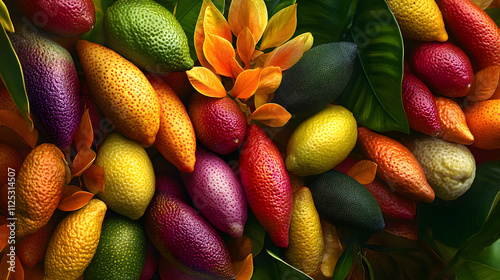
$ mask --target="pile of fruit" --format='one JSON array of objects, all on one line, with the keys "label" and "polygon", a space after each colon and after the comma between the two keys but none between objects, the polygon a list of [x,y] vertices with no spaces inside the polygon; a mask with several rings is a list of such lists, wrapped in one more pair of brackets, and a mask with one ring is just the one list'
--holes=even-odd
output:
[{"label": "pile of fruit", "polygon": [[0,72],[0,279],[387,279],[500,279],[500,6],[497,0],[231,0],[7,0],[0,2],[0,50],[2,57]]}]

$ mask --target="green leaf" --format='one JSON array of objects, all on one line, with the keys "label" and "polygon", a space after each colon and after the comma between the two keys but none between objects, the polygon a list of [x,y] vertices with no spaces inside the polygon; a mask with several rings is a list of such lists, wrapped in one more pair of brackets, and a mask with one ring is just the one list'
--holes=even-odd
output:
[{"label": "green leaf", "polygon": [[362,259],[366,266],[369,274],[369,279],[375,279],[373,269],[369,260],[366,256],[362,255],[361,254]]},{"label": "green leaf", "polygon": [[[437,199],[432,204],[419,203],[417,212],[419,224],[419,234],[425,238],[429,238],[427,232],[433,233],[430,237],[438,240],[447,246],[458,248],[470,237],[480,231],[492,208],[495,198],[500,190],[500,161],[492,161],[481,164],[477,166],[475,179],[471,187],[464,195],[453,201],[444,201]],[[498,204],[495,208],[497,210]]]},{"label": "green leaf", "polygon": [[264,229],[257,220],[253,212],[249,211],[247,221],[245,225],[244,231],[243,235],[244,235],[250,238],[252,245],[252,254],[253,256],[257,256],[263,248],[265,239],[265,231]]},{"label": "green leaf", "polygon": [[351,270],[353,264],[354,248],[355,243],[354,239],[351,239],[339,258],[335,267],[334,272],[332,279],[335,280],[344,280],[349,274]]},{"label": "green leaf", "polygon": [[156,2],[160,4],[166,8],[171,12],[174,14],[175,14],[175,9],[177,2],[177,0],[153,0]]},{"label": "green leaf", "polygon": [[355,66],[350,83],[338,99],[339,103],[350,110],[360,124],[378,132],[393,131],[400,131],[409,134],[409,126],[402,102],[403,50],[403,42],[398,25],[391,11],[384,0],[366,0],[359,3],[350,33],[350,39],[358,45],[358,53],[359,61]]},{"label": "green leaf", "polygon": [[294,36],[307,32],[311,32],[314,38],[314,45],[324,44],[325,43],[341,41],[349,29],[359,0],[297,0],[297,28]]},{"label": "green leaf", "polygon": [[105,45],[104,27],[103,24],[104,14],[107,8],[113,4],[117,0],[93,0],[95,8],[95,16],[96,20],[94,28],[81,36],[82,39],[103,45]]},{"label": "green leaf", "polygon": [[499,26],[500,28],[500,8],[491,8],[483,10],[494,20],[498,27]]},{"label": "green leaf", "polygon": [[484,280],[495,280],[500,279],[500,270],[487,265],[482,264],[478,262],[468,260],[470,261],[465,262],[459,267],[455,273],[457,280],[475,280],[479,279]]},{"label": "green leaf", "polygon": [[275,253],[268,249],[266,249],[266,251],[270,256],[274,258],[275,265],[277,269],[279,279],[287,279],[308,280],[312,280],[312,278],[308,276],[296,268],[291,265],[287,263],[275,254]]},{"label": "green leaf", "polygon": [[282,9],[291,5],[295,4],[297,2],[294,0],[264,0],[267,8],[269,18],[276,13]]},{"label": "green leaf", "polygon": [[4,2],[2,1],[0,1],[0,23],[7,32],[15,33],[14,28],[14,27],[10,18],[10,15],[8,10]]},{"label": "green leaf", "polygon": [[278,279],[278,272],[275,263],[274,259],[268,254],[263,252],[254,257],[253,260],[254,270],[251,279],[258,280],[273,280]]},{"label": "green leaf", "polygon": [[22,115],[27,119],[32,127],[33,124],[29,117],[30,111],[28,97],[27,97],[23,74],[21,65],[4,27],[2,24],[0,34],[0,52],[2,55],[2,61],[0,64],[0,76],[12,97],[13,101],[19,109]]},{"label": "green leaf", "polygon": [[470,260],[473,261],[489,266],[498,270],[500,270],[500,240],[497,240],[496,242],[479,254],[471,258]]},{"label": "green leaf", "polygon": [[[176,9],[175,16],[183,28],[188,40],[190,51],[191,56],[193,60],[197,61],[197,57],[196,52],[194,45],[194,32],[203,1],[204,0],[178,0]],[[213,0],[214,5],[224,14],[224,0]]]}]

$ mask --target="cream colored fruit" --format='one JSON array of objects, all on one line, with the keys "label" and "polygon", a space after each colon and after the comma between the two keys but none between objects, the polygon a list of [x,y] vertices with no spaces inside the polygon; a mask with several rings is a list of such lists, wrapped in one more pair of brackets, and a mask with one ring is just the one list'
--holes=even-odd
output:
[{"label": "cream colored fruit", "polygon": [[118,133],[114,133],[107,136],[103,144],[99,149],[95,164],[104,168],[105,176],[104,193],[101,192],[96,195],[105,202],[109,208],[118,213],[135,220],[139,219],[144,213],[154,194],[155,188],[155,176],[152,163],[146,151],[140,144],[125,137]]},{"label": "cream colored fruit", "polygon": [[436,196],[444,200],[452,200],[456,199],[465,193],[470,187],[474,180],[476,171],[476,165],[473,155],[465,145],[448,142],[439,138],[427,137],[419,137],[407,143],[407,147],[415,156],[422,167],[426,176],[429,185],[434,189]]},{"label": "cream colored fruit", "polygon": [[44,261],[45,274],[42,280],[69,280],[76,279],[81,276],[91,261],[96,251],[99,242],[102,225],[107,208],[106,204],[100,200],[94,198],[83,207],[67,215],[57,226],[49,242]]},{"label": "cream colored fruit", "polygon": [[300,176],[306,176],[318,174],[328,171],[345,159],[355,146],[357,139],[357,123],[352,113],[344,107],[337,105],[328,105],[326,108],[302,122],[293,132],[287,145],[286,158],[285,164],[288,171]]}]

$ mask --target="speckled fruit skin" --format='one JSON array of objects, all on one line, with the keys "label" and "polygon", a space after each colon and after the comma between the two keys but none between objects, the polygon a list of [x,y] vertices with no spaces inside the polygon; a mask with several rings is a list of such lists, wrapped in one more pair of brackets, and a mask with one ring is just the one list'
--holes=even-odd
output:
[{"label": "speckled fruit skin", "polygon": [[249,205],[259,222],[269,234],[274,244],[280,247],[288,247],[288,233],[291,220],[293,203],[292,196],[292,190],[288,173],[287,173],[283,157],[277,148],[263,129],[252,123],[247,129],[246,138],[242,146],[239,157],[239,166],[240,178]]},{"label": "speckled fruit skin", "polygon": [[81,119],[83,111],[83,103],[80,94],[80,86],[76,69],[72,58],[68,51],[48,38],[37,33],[25,32],[8,34],[22,66],[26,89],[32,116],[37,127],[48,137],[51,142],[64,149],[70,146]]},{"label": "speckled fruit skin", "polygon": [[247,127],[245,116],[234,101],[228,96],[221,98],[213,98],[202,95],[198,93],[192,95],[188,104],[188,112],[194,126],[197,138],[205,147],[214,152],[220,154],[228,154],[239,148],[244,140]]},{"label": "speckled fruit skin", "polygon": [[426,85],[414,75],[410,73],[404,73],[402,84],[402,96],[404,108],[411,128],[417,131],[433,136],[437,135],[441,129],[439,117],[434,97]]},{"label": "speckled fruit skin", "polygon": [[144,225],[147,235],[157,250],[174,265],[187,273],[208,279],[234,279],[235,277],[232,271],[232,266],[229,252],[225,243],[220,234],[216,231],[214,227],[192,208],[172,195],[157,191],[145,214]]},{"label": "speckled fruit skin", "polygon": [[375,178],[371,183],[364,185],[376,199],[381,209],[384,219],[388,219],[411,220],[415,218],[416,212],[416,202],[400,195],[398,193],[392,192],[386,184],[382,182],[379,178]]},{"label": "speckled fruit skin", "polygon": [[229,166],[218,156],[198,146],[196,153],[197,160],[193,173],[181,173],[182,179],[196,208],[200,210],[201,214],[215,226],[219,230],[227,233],[232,237],[236,238],[242,236],[247,217],[247,204],[243,189],[239,180]]},{"label": "speckled fruit skin", "polygon": [[156,175],[156,183],[155,187],[156,191],[164,192],[174,196],[187,204],[189,200],[188,194],[180,178],[167,175],[163,174]]},{"label": "speckled fruit skin", "polygon": [[464,109],[464,113],[466,117],[467,124],[474,138],[472,145],[474,147],[485,150],[500,149],[500,99],[492,99],[490,100],[486,100],[474,103]]},{"label": "speckled fruit skin", "polygon": [[468,57],[462,49],[450,42],[424,42],[417,45],[413,50],[411,57],[411,63],[413,67],[414,73],[419,78],[430,88],[433,93],[443,95],[449,97],[462,97],[466,95],[470,92],[474,74],[472,66]]},{"label": "speckled fruit skin", "polygon": [[500,65],[500,29],[487,13],[480,8],[470,0],[438,0],[437,3],[442,13],[447,29],[457,41],[459,46],[467,53],[473,65],[475,72],[490,66]]},{"label": "speckled fruit skin", "polygon": [[102,111],[105,117],[109,119],[115,127],[117,131],[132,140],[136,140],[146,147],[152,145],[155,141],[160,124],[160,107],[158,98],[154,89],[144,74],[133,64],[112,50],[101,45],[84,40],[78,40],[76,47],[77,51],[92,97]]},{"label": "speckled fruit skin", "polygon": [[63,37],[74,37],[85,33],[93,28],[95,23],[95,8],[92,0],[18,0],[17,3],[20,11],[36,26],[52,34]]}]

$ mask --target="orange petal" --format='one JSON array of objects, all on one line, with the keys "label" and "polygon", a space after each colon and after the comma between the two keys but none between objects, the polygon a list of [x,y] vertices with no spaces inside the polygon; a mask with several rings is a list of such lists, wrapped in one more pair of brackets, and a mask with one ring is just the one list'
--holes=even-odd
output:
[{"label": "orange petal", "polygon": [[0,110],[0,125],[6,126],[10,128],[20,135],[23,142],[24,142],[32,148],[34,148],[38,141],[38,131],[35,129],[31,129],[31,125],[28,122],[20,113],[16,111],[6,110]]},{"label": "orange petal", "polygon": [[233,272],[235,275],[235,279],[238,280],[249,280],[252,278],[253,272],[253,261],[252,254],[249,254],[243,261],[235,262],[231,263],[233,264]]},{"label": "orange petal", "polygon": [[[4,250],[3,255],[0,266],[0,279],[11,280],[9,279],[21,280],[25,280],[24,274],[24,270],[22,264],[17,255],[13,252],[9,249],[10,250]],[[12,252],[12,257],[11,255]]]},{"label": "orange petal", "polygon": [[298,36],[281,46],[272,51],[269,56],[266,60],[264,64],[264,68],[271,66],[276,66],[280,67],[283,71],[289,68],[295,64],[301,57],[310,42],[310,37],[312,37],[311,33],[304,33],[310,35]]},{"label": "orange petal", "polygon": [[239,99],[234,99],[237,104],[238,105],[240,109],[243,113],[244,114],[248,124],[250,124],[251,120],[250,116],[252,113],[249,107]]},{"label": "orange petal", "polygon": [[468,100],[473,101],[479,101],[486,100],[493,96],[499,83],[500,73],[500,66],[490,66],[479,71],[474,75],[473,84],[472,82],[471,90],[467,96],[466,96]]},{"label": "orange petal", "polygon": [[267,25],[268,18],[267,9],[264,0],[235,0],[231,2],[228,14],[228,21],[231,28],[234,34],[239,34],[243,31],[245,27],[248,27],[257,43],[259,41]]},{"label": "orange petal", "polygon": [[377,169],[377,165],[375,162],[368,160],[360,160],[353,165],[347,173],[347,175],[348,175],[355,179],[360,183],[364,185],[371,183],[375,178]]},{"label": "orange petal", "polygon": [[220,80],[218,76],[208,69],[204,67],[194,67],[190,70],[186,71],[186,73],[191,84],[197,91],[204,95],[211,97],[215,97],[219,98],[223,97],[227,95],[226,91]]},{"label": "orange petal", "polygon": [[210,34],[219,36],[225,39],[232,44],[232,35],[231,30],[228,23],[221,12],[212,4],[212,5],[207,6],[205,11],[205,15],[203,26],[205,33],[210,33]]},{"label": "orange petal", "polygon": [[246,69],[250,68],[250,62],[255,49],[255,45],[256,43],[251,32],[250,31],[246,26],[238,36],[237,41],[237,49],[239,57],[241,58],[244,63]]},{"label": "orange petal", "polygon": [[96,157],[96,153],[93,150],[86,146],[82,146],[84,147],[78,152],[73,161],[73,165],[71,169],[72,175],[73,178],[79,176],[92,165]]},{"label": "orange petal", "polygon": [[10,235],[10,228],[7,226],[9,222],[6,223],[0,226],[0,251],[3,250],[8,243],[8,239]]},{"label": "orange petal", "polygon": [[267,59],[270,55],[272,53],[264,53],[257,50],[255,50],[251,60],[254,68],[264,68],[264,64]]},{"label": "orange petal", "polygon": [[250,118],[253,120],[258,121],[268,126],[273,127],[280,127],[285,125],[291,117],[291,114],[285,109],[282,106],[275,103],[266,103],[258,108],[251,114]]},{"label": "orange petal", "polygon": [[231,95],[235,98],[248,99],[254,94],[258,87],[260,74],[263,69],[259,68],[257,69],[249,69],[242,72],[236,79],[235,83],[231,92]]},{"label": "orange petal", "polygon": [[232,261],[237,262],[243,261],[252,251],[252,244],[250,238],[244,235],[240,236],[242,237],[236,238],[231,238],[228,242],[227,244],[228,248],[231,258]]},{"label": "orange petal", "polygon": [[105,175],[104,168],[95,164],[92,164],[82,175],[85,186],[91,193],[95,194],[100,193],[98,192],[104,193],[105,187],[104,183],[105,181]]},{"label": "orange petal", "polygon": [[86,191],[81,190],[78,186],[67,186],[63,191],[63,198],[59,204],[57,208],[62,211],[74,211],[86,205],[94,196],[94,194]]},{"label": "orange petal", "polygon": [[238,77],[244,70],[241,66],[236,59],[237,58],[233,58],[231,61],[231,65],[233,76],[234,77]]},{"label": "orange petal", "polygon": [[194,45],[198,60],[203,67],[207,68],[212,71],[215,72],[215,71],[208,61],[206,59],[203,51],[203,47],[205,39],[204,22],[205,15],[207,7],[211,6],[215,7],[211,0],[203,0],[202,6],[197,21],[194,33]]},{"label": "orange petal", "polygon": [[205,41],[203,47],[204,54],[207,60],[212,66],[217,74],[233,78],[233,74],[231,66],[232,60],[236,56],[235,51],[231,43],[222,37],[208,33],[205,33]]},{"label": "orange petal", "polygon": [[254,94],[254,104],[255,108],[258,108],[263,105],[271,101],[272,99],[272,94]]},{"label": "orange petal", "polygon": [[275,91],[279,86],[281,82],[282,76],[282,72],[280,67],[267,67],[262,70],[262,71],[260,75],[259,82],[259,86],[255,94],[256,95],[264,94],[267,95]]},{"label": "orange petal", "polygon": [[263,34],[259,49],[264,50],[268,48],[276,47],[282,44],[288,40],[292,37],[295,31],[297,24],[297,19],[296,15],[297,9],[297,3],[284,8],[271,17],[267,26]]},{"label": "orange petal", "polygon": [[82,149],[83,145],[89,148],[93,145],[92,144],[94,137],[93,130],[88,108],[86,108],[82,116],[80,124],[78,129],[75,134],[74,138],[74,142],[77,153],[78,152]]}]

